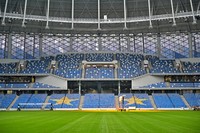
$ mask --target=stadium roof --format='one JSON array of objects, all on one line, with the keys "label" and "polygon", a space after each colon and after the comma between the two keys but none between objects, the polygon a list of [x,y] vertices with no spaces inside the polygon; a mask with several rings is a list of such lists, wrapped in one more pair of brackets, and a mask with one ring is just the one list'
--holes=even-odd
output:
[{"label": "stadium roof", "polygon": [[4,31],[27,32],[36,32],[40,33],[45,32],[57,33],[90,32],[119,32],[123,33],[134,32],[162,32],[185,31],[199,31],[200,29],[199,18],[200,20],[200,10],[199,12],[200,0],[0,0],[0,19],[2,24],[0,27],[0,32]]}]

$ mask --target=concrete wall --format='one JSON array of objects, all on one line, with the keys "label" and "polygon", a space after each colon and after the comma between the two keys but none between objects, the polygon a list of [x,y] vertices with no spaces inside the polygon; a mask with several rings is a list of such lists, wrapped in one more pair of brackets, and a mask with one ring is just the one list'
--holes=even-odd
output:
[{"label": "concrete wall", "polygon": [[193,63],[200,62],[200,58],[184,58],[182,59],[178,59],[184,62],[192,62]]},{"label": "concrete wall", "polygon": [[46,77],[36,77],[36,82],[44,83],[45,84],[52,85],[57,87],[61,87],[63,89],[67,89],[67,80],[53,75],[50,75]]},{"label": "concrete wall", "polygon": [[13,63],[21,61],[18,59],[0,59],[0,63]]},{"label": "concrete wall", "polygon": [[138,88],[140,86],[145,86],[151,84],[157,83],[160,82],[164,82],[164,77],[162,76],[155,76],[149,75],[145,75],[139,78],[136,78],[132,80],[132,90],[134,88]]}]

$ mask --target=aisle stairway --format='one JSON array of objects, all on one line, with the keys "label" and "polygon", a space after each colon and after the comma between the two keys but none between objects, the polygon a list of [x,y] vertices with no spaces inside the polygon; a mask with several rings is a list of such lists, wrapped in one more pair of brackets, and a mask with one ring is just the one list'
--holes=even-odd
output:
[{"label": "aisle stairway", "polygon": [[153,99],[152,95],[149,95],[149,98],[154,109],[157,109],[156,105]]},{"label": "aisle stairway", "polygon": [[82,107],[84,100],[84,96],[81,96],[79,106],[79,110],[83,109],[82,108]]},{"label": "aisle stairway", "polygon": [[16,95],[15,99],[14,99],[7,109],[7,110],[11,110],[10,109],[14,104],[19,97],[20,96]]},{"label": "aisle stairway", "polygon": [[192,109],[190,105],[188,103],[183,95],[180,95],[181,98],[187,107],[187,108]]}]

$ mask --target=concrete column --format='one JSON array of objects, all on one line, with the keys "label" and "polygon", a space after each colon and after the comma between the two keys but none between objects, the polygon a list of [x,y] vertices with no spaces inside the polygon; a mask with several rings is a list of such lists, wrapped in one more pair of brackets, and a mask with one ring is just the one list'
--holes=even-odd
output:
[{"label": "concrete column", "polygon": [[12,34],[10,32],[8,35],[8,39],[7,52],[7,58],[10,59],[12,58]]},{"label": "concrete column", "polygon": [[72,16],[71,20],[72,18],[71,29],[74,29],[74,0],[72,0],[72,12],[71,10],[72,14],[71,18]]},{"label": "concrete column", "polygon": [[158,57],[161,57],[161,42],[160,33],[158,33],[157,36],[157,40],[156,49],[157,53],[156,53]]},{"label": "concrete column", "polygon": [[72,46],[73,44],[74,38],[73,40],[74,36],[72,35],[71,34],[70,41],[70,52],[74,51],[73,50]]},{"label": "concrete column", "polygon": [[100,0],[98,0],[98,29],[100,30],[101,29],[100,24]]},{"label": "concrete column", "polygon": [[189,52],[189,58],[192,58],[193,56],[192,42],[192,34],[190,33],[188,33],[188,38]]},{"label": "concrete column", "polygon": [[79,88],[79,93],[81,96],[81,82],[80,80],[78,84]]},{"label": "concrete column", "polygon": [[102,51],[102,40],[100,34],[98,37],[98,47],[99,51]]},{"label": "concrete column", "polygon": [[132,51],[129,49],[131,49],[130,44],[130,36],[127,36],[127,46],[128,52]]},{"label": "concrete column", "polygon": [[121,90],[120,80],[119,82],[118,80],[118,96],[120,94]]},{"label": "concrete column", "polygon": [[43,55],[43,51],[42,49],[43,45],[42,47],[43,43],[42,45],[43,37],[41,34],[39,37],[39,57],[42,57]]}]

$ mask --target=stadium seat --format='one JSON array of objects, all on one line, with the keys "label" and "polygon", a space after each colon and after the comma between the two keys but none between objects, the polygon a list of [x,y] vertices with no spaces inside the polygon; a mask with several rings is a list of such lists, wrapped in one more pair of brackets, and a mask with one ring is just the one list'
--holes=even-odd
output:
[{"label": "stadium seat", "polygon": [[83,108],[114,108],[115,104],[115,99],[114,94],[85,94],[83,105]]},{"label": "stadium seat", "polygon": [[17,96],[14,94],[5,94],[7,95],[0,94],[0,108],[1,108],[5,109],[9,107],[9,106],[15,98]]},{"label": "stadium seat", "polygon": [[152,94],[154,100],[157,107],[158,108],[174,108],[174,106],[167,95],[167,94],[164,93],[160,94],[154,94],[156,93]]},{"label": "stadium seat", "polygon": [[173,93],[169,93],[167,94],[170,100],[175,108],[183,108],[181,107],[186,108],[186,106],[182,100],[179,94]]}]

